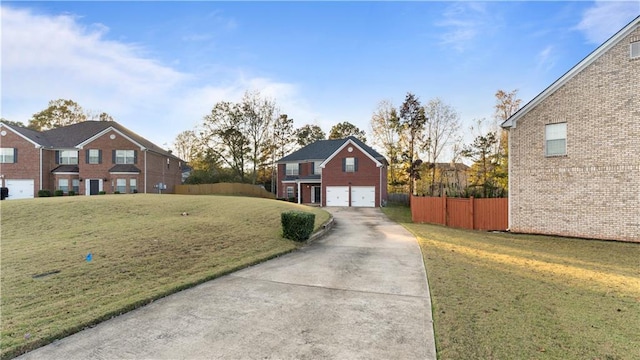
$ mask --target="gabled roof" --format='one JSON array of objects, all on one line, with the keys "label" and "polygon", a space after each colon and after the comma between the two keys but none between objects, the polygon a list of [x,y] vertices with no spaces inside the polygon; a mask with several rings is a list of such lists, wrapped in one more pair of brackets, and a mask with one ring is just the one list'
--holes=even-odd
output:
[{"label": "gabled roof", "polygon": [[45,148],[54,149],[66,149],[81,148],[95,138],[111,130],[118,132],[142,148],[167,156],[180,160],[175,156],[135,133],[114,121],[94,121],[90,120],[66,126],[43,131],[38,131],[13,125],[1,124],[10,128],[28,140]]},{"label": "gabled roof", "polygon": [[516,122],[532,109],[565,84],[584,69],[595,61],[626,37],[640,25],[640,16],[638,16],[592,52],[562,76],[520,109],[508,119],[500,125],[504,128],[516,127]]},{"label": "gabled roof", "polygon": [[140,173],[141,171],[135,165],[131,164],[117,164],[108,170],[111,173]]},{"label": "gabled roof", "polygon": [[356,145],[364,152],[381,163],[386,163],[386,159],[376,151],[358,139],[350,135],[349,137],[342,139],[320,140],[306,146],[278,160],[277,163],[296,162],[315,160],[323,161],[329,158],[349,141],[353,142]]}]

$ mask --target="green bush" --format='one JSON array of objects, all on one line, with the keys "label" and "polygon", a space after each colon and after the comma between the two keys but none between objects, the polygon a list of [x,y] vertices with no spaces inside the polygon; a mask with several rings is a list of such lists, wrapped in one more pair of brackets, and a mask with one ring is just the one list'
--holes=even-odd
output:
[{"label": "green bush", "polygon": [[105,191],[101,191],[100,190],[99,195],[104,195],[107,193]]},{"label": "green bush", "polygon": [[281,221],[283,229],[283,237],[296,241],[302,241],[307,240],[313,231],[315,220],[315,214],[301,211],[289,211],[281,214]]},{"label": "green bush", "polygon": [[64,191],[62,190],[55,190],[54,192],[54,196],[62,196],[64,195]]},{"label": "green bush", "polygon": [[118,190],[114,191],[114,194],[120,194],[120,191],[116,191]]},{"label": "green bush", "polygon": [[74,196],[76,195],[75,191],[71,190],[68,192],[69,197],[70,196]]},{"label": "green bush", "polygon": [[50,190],[39,190],[38,193],[38,197],[51,197],[51,193]]}]

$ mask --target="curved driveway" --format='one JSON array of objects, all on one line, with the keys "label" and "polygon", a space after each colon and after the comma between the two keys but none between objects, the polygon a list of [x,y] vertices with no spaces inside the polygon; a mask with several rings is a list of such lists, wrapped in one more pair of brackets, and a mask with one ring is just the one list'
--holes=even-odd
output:
[{"label": "curved driveway", "polygon": [[334,227],[324,237],[301,250],[246,269],[170,296],[24,355],[23,359],[320,359],[436,359],[430,300],[424,266],[416,239],[402,227],[388,220],[379,209],[351,208],[327,208],[335,217]]}]

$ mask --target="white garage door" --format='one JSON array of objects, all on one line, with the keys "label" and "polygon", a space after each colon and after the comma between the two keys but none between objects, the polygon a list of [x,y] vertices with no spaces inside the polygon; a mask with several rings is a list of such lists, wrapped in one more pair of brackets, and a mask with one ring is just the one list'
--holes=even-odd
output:
[{"label": "white garage door", "polygon": [[9,195],[8,199],[10,200],[30,198],[34,198],[34,180],[32,179],[19,180],[13,179],[7,179],[5,183],[7,188],[9,189]]},{"label": "white garage door", "polygon": [[351,206],[356,207],[375,207],[375,186],[352,186],[351,189]]},{"label": "white garage door", "polygon": [[326,189],[326,206],[349,206],[349,186],[328,186]]}]

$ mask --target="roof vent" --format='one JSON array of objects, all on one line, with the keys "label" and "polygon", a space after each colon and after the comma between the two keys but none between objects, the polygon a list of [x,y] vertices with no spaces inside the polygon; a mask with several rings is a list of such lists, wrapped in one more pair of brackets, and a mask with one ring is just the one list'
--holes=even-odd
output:
[{"label": "roof vent", "polygon": [[630,45],[630,58],[632,59],[636,58],[640,58],[640,41],[635,41],[637,42],[632,42]]}]

